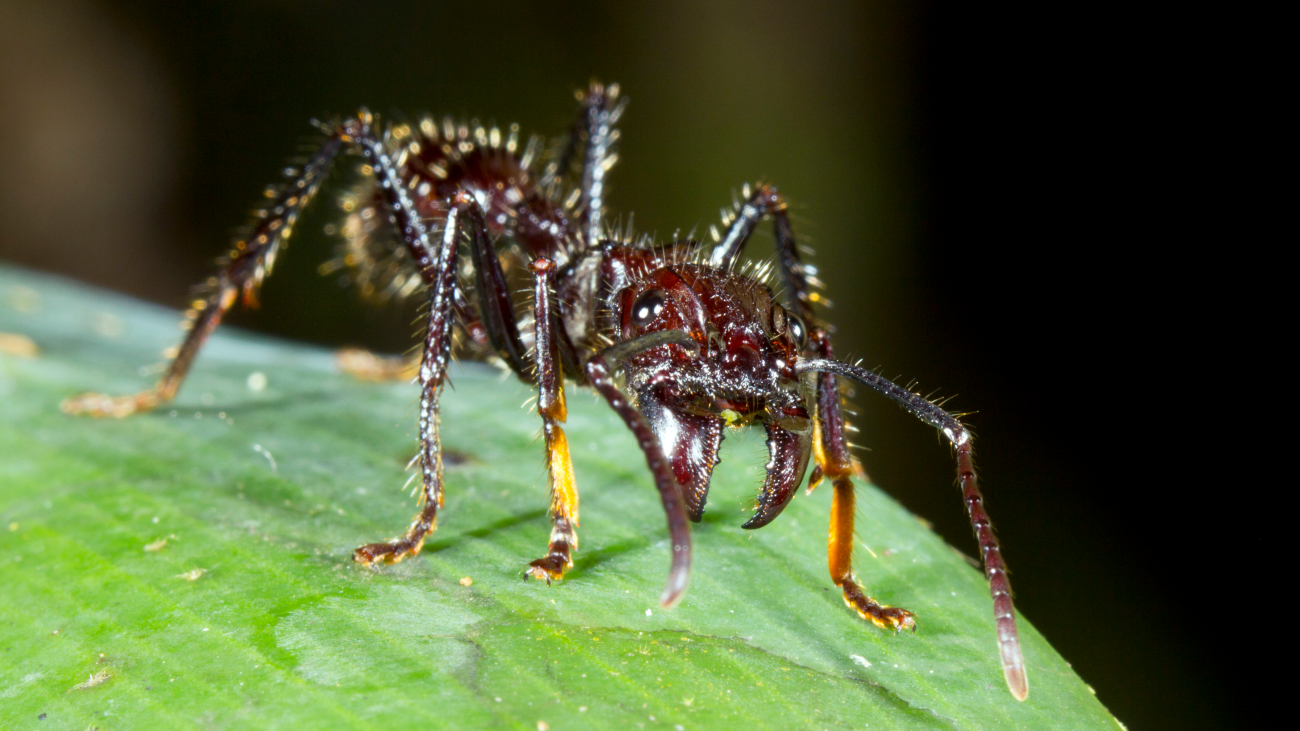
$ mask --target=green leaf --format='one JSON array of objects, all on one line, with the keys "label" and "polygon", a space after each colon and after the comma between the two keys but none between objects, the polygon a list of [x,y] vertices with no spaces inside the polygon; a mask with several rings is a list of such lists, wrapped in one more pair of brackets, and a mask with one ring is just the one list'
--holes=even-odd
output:
[{"label": "green leaf", "polygon": [[80,391],[133,393],[156,377],[140,370],[178,339],[174,312],[21,270],[0,269],[0,332],[27,335],[41,348],[38,356],[0,356],[0,727],[35,727],[42,713],[51,728],[406,728],[834,728],[1117,728],[1117,723],[1027,620],[1020,624],[1032,691],[1025,704],[1009,696],[997,661],[990,599],[981,573],[878,489],[861,488],[856,570],[874,597],[917,612],[919,632],[895,636],[872,627],[846,608],[827,575],[825,556],[829,489],[798,497],[775,523],[754,533],[739,529],[762,477],[762,434],[729,431],[704,522],[694,528],[694,579],[683,603],[666,612],[656,605],[669,562],[665,522],[643,458],[613,412],[584,393],[570,393],[569,435],[582,498],[581,546],[573,571],[553,585],[521,578],[525,564],[544,553],[549,529],[538,420],[524,407],[530,388],[477,364],[457,368],[443,402],[444,446],[462,459],[447,470],[447,499],[438,530],[418,558],[374,572],[351,562],[353,547],[403,531],[416,508],[403,486],[414,447],[415,389],[409,384],[364,384],[339,373],[329,352],[224,329],[213,337],[174,405],[123,421],[69,417],[58,410],[60,399]]}]

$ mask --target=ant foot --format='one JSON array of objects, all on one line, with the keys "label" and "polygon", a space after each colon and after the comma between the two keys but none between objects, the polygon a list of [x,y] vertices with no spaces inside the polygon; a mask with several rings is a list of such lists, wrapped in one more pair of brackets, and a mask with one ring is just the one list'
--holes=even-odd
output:
[{"label": "ant foot", "polygon": [[916,631],[915,614],[905,609],[881,605],[868,619],[879,627],[896,632],[904,630]]},{"label": "ant foot", "polygon": [[545,580],[549,585],[552,580],[560,580],[568,568],[572,566],[572,562],[568,555],[554,552],[542,558],[532,561],[525,573],[537,579]]},{"label": "ant foot", "polygon": [[852,608],[863,618],[884,629],[896,632],[902,630],[916,631],[915,614],[905,609],[883,605],[865,595],[855,582],[848,580],[842,586],[845,603]]},{"label": "ant foot", "polygon": [[109,416],[117,418],[124,418],[133,414],[145,412],[153,409],[160,403],[160,399],[155,391],[150,390],[129,396],[111,396],[95,393],[87,393],[69,397],[61,403],[60,408],[64,413],[75,415],[86,415],[97,418]]},{"label": "ant foot", "polygon": [[423,537],[416,541],[405,538],[387,542],[371,543],[358,548],[353,552],[353,560],[369,568],[376,563],[397,563],[408,557],[417,555],[422,548]]},{"label": "ant foot", "polygon": [[396,563],[402,560],[419,554],[425,540],[436,528],[436,518],[439,502],[436,498],[426,502],[420,514],[418,514],[405,535],[388,542],[371,543],[357,548],[353,554],[353,560],[367,567],[371,567],[376,563]]},{"label": "ant foot", "polygon": [[360,380],[371,381],[403,381],[413,379],[418,371],[419,363],[418,359],[395,356],[382,356],[363,349],[345,348],[336,351],[335,358],[342,371]]}]

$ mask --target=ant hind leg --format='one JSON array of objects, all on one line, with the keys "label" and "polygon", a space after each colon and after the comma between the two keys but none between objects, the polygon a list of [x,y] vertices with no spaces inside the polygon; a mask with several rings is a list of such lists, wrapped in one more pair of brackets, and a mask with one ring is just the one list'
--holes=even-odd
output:
[{"label": "ant hind leg", "polygon": [[219,272],[204,284],[205,295],[196,299],[187,314],[188,333],[159,381],[153,388],[129,396],[109,396],[96,393],[81,394],[64,399],[60,409],[69,414],[123,418],[132,414],[151,410],[175,396],[199,352],[224,315],[241,296],[246,306],[257,306],[257,291],[265,277],[271,272],[277,253],[289,238],[296,219],[318,190],[344,142],[342,129],[337,127],[301,169],[288,168],[285,174],[291,177],[286,185],[270,191],[271,201],[261,208],[249,236],[235,241],[230,252],[223,258]]}]

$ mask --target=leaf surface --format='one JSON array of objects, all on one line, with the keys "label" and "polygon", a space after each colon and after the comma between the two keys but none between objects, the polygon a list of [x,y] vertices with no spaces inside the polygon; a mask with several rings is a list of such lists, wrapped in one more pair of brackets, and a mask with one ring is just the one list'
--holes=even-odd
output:
[{"label": "leaf surface", "polygon": [[442,403],[444,447],[454,454],[440,526],[419,557],[374,573],[351,562],[352,548],[402,531],[415,511],[404,466],[414,452],[415,388],[408,383],[366,384],[339,373],[328,351],[222,329],[212,338],[174,405],[122,421],[69,417],[57,409],[61,398],[86,390],[127,394],[150,384],[141,368],[180,337],[171,311],[30,272],[0,268],[0,332],[31,337],[41,353],[0,356],[0,727],[35,727],[42,713],[51,728],[424,728],[907,729],[1118,728],[1117,723],[1026,619],[1020,621],[1032,692],[1021,704],[1006,691],[997,660],[990,598],[982,575],[913,516],[872,485],[860,489],[856,571],[872,595],[918,613],[919,632],[896,636],[875,629],[846,608],[827,575],[825,550],[830,489],[799,496],[776,522],[758,532],[739,529],[762,478],[762,432],[728,431],[704,523],[694,526],[694,579],[684,602],[665,612],[656,603],[670,561],[665,522],[643,458],[619,420],[587,391],[571,391],[568,429],[581,496],[581,542],[574,570],[553,585],[521,578],[526,563],[546,551],[548,500],[536,417],[522,407],[530,388],[476,363],[457,368]]}]

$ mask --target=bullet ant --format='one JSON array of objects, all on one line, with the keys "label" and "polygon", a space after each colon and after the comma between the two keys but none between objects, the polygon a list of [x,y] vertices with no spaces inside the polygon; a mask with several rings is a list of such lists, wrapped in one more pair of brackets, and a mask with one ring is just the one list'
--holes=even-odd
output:
[{"label": "bullet ant", "polygon": [[[660,604],[674,606],[687,588],[692,550],[688,522],[701,519],[724,425],[759,423],[766,429],[769,463],[755,513],[742,527],[757,529],[774,520],[790,501],[813,460],[808,491],[828,478],[833,488],[829,537],[829,571],[849,607],[882,629],[916,629],[914,613],[875,602],[856,581],[851,562],[855,497],[838,378],[848,378],[883,394],[946,436],[956,453],[959,482],[990,584],[1004,675],[1013,696],[1024,701],[1028,689],[1006,568],[977,484],[971,435],[958,418],[929,400],[858,366],[835,360],[827,324],[814,313],[816,269],[802,262],[782,196],[769,184],[743,190],[743,200],[725,213],[725,228],[707,254],[697,240],[675,240],[659,247],[606,231],[605,178],[616,160],[617,123],[625,107],[617,85],[590,84],[566,142],[549,163],[543,165],[536,137],[520,151],[517,131],[432,120],[378,130],[370,112],[318,124],[326,139],[302,167],[286,169],[287,184],[271,189],[247,236],[239,238],[190,310],[190,331],[156,387],[132,396],[79,395],[64,402],[65,412],[122,418],[172,400],[204,342],[238,299],[255,306],[257,293],[304,207],[315,196],[340,151],[361,156],[365,183],[343,201],[345,250],[342,260],[364,291],[394,294],[425,293],[429,314],[418,371],[421,510],[403,536],[356,548],[354,560],[366,565],[414,556],[433,529],[444,497],[438,401],[457,336],[537,387],[550,483],[552,528],[547,554],[528,565],[528,574],[549,581],[563,577],[578,546],[578,499],[566,436],[565,379],[594,388],[634,433],[659,491],[671,539],[673,560]],[[777,270],[788,297],[779,303],[764,279],[738,270],[737,260],[758,223],[770,217],[774,225]],[[511,294],[502,254],[526,258],[533,285],[532,305],[521,318]],[[395,240],[377,235],[385,220],[396,231]]]}]

